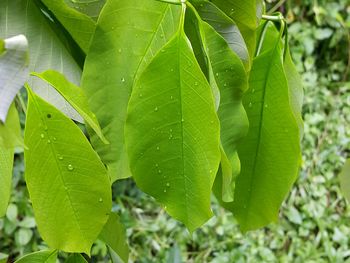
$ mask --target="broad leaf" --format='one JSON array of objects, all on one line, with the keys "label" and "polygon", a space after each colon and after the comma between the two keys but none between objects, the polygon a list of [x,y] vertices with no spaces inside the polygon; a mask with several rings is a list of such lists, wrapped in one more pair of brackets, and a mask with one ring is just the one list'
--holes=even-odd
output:
[{"label": "broad leaf", "polygon": [[9,114],[7,120],[5,124],[0,123],[0,217],[3,217],[6,213],[11,193],[11,189],[12,175],[14,155],[15,146],[18,146],[18,141],[20,137],[20,124],[18,114],[16,109],[13,104],[10,109]]},{"label": "broad leaf", "polygon": [[90,126],[103,142],[107,144],[108,142],[103,135],[99,124],[95,114],[90,111],[89,107],[88,100],[83,90],[78,87],[74,84],[68,81],[65,76],[58,72],[51,70],[49,70],[42,73],[32,73],[33,76],[40,78],[45,81],[59,92],[69,103],[84,119],[86,123]]},{"label": "broad leaf", "polygon": [[4,40],[3,46],[5,53],[0,56],[0,121],[5,122],[9,108],[18,92],[24,84],[27,78],[28,74],[28,43],[26,37],[22,35],[20,35],[10,38]]},{"label": "broad leaf", "polygon": [[263,9],[262,4],[262,0],[210,0],[236,22],[244,38],[250,55],[252,59],[254,52],[256,39],[255,31],[259,24]]},{"label": "broad leaf", "polygon": [[87,93],[92,111],[96,114],[102,129],[110,145],[104,145],[95,135],[90,136],[92,144],[108,167],[111,178],[114,180],[131,176],[124,145],[124,128],[128,103],[134,82],[156,53],[173,35],[177,27],[181,10],[181,6],[168,4],[152,0],[121,0],[119,1],[108,1],[99,18],[95,34],[86,61],[83,77],[83,88]]},{"label": "broad leaf", "polygon": [[78,11],[87,15],[92,18],[96,21],[102,9],[106,2],[106,0],[64,0],[64,1],[68,6],[72,7]]},{"label": "broad leaf", "polygon": [[339,177],[340,181],[340,184],[343,195],[345,196],[349,203],[350,201],[350,159],[348,159],[345,164]]},{"label": "broad leaf", "polygon": [[239,173],[239,160],[237,154],[237,145],[248,132],[248,122],[246,113],[242,103],[242,98],[243,94],[248,88],[248,82],[244,67],[238,56],[232,51],[226,41],[209,25],[205,22],[202,22],[200,27],[206,52],[208,59],[209,67],[212,72],[211,77],[211,83],[214,81],[220,92],[220,102],[218,112],[220,123],[222,151],[221,171],[225,182],[222,186],[222,197],[225,202],[234,201],[231,192],[234,188],[234,179]]},{"label": "broad leaf", "polygon": [[66,261],[64,262],[67,263],[87,263],[86,259],[80,254],[75,254],[77,253],[70,255]]},{"label": "broad leaf", "polygon": [[289,191],[298,174],[300,159],[300,148],[299,129],[290,103],[288,82],[283,68],[282,45],[279,36],[273,45],[268,45],[264,48],[264,52],[254,59],[253,65],[249,80],[250,88],[244,97],[244,104],[251,124],[247,137],[239,147],[239,155],[242,165],[241,173],[237,178],[234,204],[227,204],[227,207],[233,211],[238,220],[243,231],[255,229],[277,220],[279,207]]},{"label": "broad leaf", "polygon": [[115,213],[111,213],[111,214],[101,233],[100,234],[99,239],[105,243],[110,249],[111,250],[118,255],[123,262],[127,263],[128,261],[129,253],[129,249],[128,245],[126,241],[127,240],[126,231],[123,225],[120,221],[120,220],[119,216]]},{"label": "broad leaf", "polygon": [[[0,9],[0,38],[6,38],[21,34],[25,35],[28,39],[30,60],[29,69],[31,71],[40,72],[51,69],[61,72],[72,82],[76,84],[80,83],[81,70],[68,51],[65,46],[53,31],[44,15],[36,5],[33,0],[1,0]],[[29,78],[29,84],[33,87],[35,92],[72,118],[79,121],[83,120],[76,111],[53,89],[39,79],[35,78]]]},{"label": "broad leaf", "polygon": [[25,136],[25,142],[29,149],[25,150],[26,175],[26,181],[33,206],[38,227],[42,237],[50,247],[68,252],[83,252],[89,254],[91,245],[96,239],[108,218],[111,207],[111,194],[110,183],[104,166],[80,129],[74,123],[55,108],[37,96],[28,87],[29,99],[27,114]]},{"label": "broad leaf", "polygon": [[246,45],[242,36],[238,28],[233,20],[229,17],[222,11],[212,3],[206,0],[194,0],[192,2],[198,13],[202,19],[210,25],[225,39],[229,46],[238,56],[241,59],[248,69],[250,68],[250,60],[248,51]]},{"label": "broad leaf", "polygon": [[57,257],[57,251],[55,250],[49,250],[45,251],[41,251],[32,253],[24,256],[17,260],[15,263],[56,263]]},{"label": "broad leaf", "polygon": [[126,142],[133,176],[137,184],[142,190],[151,195],[164,205],[166,210],[170,215],[184,223],[191,232],[212,217],[212,212],[210,208],[210,194],[220,159],[219,125],[215,110],[211,89],[196,60],[188,41],[181,27],[176,35],[156,56],[140,77],[134,89],[129,103],[126,130]]},{"label": "broad leaf", "polygon": [[71,7],[65,3],[65,0],[41,0],[46,6],[55,16],[70,34],[84,52],[87,53],[91,39],[95,29],[95,23],[93,19]]}]

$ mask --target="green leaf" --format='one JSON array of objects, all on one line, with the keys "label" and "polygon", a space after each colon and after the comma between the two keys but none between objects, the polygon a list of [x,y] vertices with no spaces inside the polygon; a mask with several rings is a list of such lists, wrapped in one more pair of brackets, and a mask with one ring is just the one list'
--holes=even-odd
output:
[{"label": "green leaf", "polygon": [[[33,0],[2,0],[0,7],[0,38],[4,39],[15,35],[22,34],[27,37],[29,45],[29,57],[30,55],[29,71],[41,72],[50,69],[58,71],[65,75],[70,81],[78,85],[81,77],[81,70],[62,41],[57,36],[50,26],[49,19],[45,19],[44,15],[36,5]],[[44,82],[39,79],[31,77],[27,80],[36,93],[54,105],[68,116],[78,121],[82,121],[82,119],[76,111],[53,89]]]},{"label": "green leaf", "polygon": [[57,251],[55,250],[48,250],[46,251],[41,251],[28,254],[15,261],[15,263],[56,263],[57,255]]},{"label": "green leaf", "polygon": [[91,245],[96,239],[108,218],[111,207],[111,194],[110,183],[104,166],[78,126],[55,108],[34,94],[28,86],[29,99],[27,113],[25,136],[25,142],[29,149],[25,150],[26,181],[33,207],[37,224],[42,237],[50,247],[68,252],[82,252],[89,254]]},{"label": "green leaf", "polygon": [[196,0],[192,2],[201,18],[210,25],[225,39],[229,46],[238,56],[243,62],[248,69],[250,69],[250,60],[248,50],[243,38],[238,28],[233,20],[211,2],[204,0]]},{"label": "green leaf", "polygon": [[255,46],[256,38],[256,28],[258,27],[262,13],[263,8],[262,1],[260,0],[210,0],[217,6],[230,17],[235,21],[241,32],[244,38],[249,51],[250,57],[253,58]]},{"label": "green leaf", "polygon": [[129,103],[126,130],[126,142],[133,176],[137,184],[142,190],[151,195],[164,205],[166,210],[170,215],[184,223],[191,232],[213,216],[210,207],[210,194],[220,159],[219,124],[215,109],[211,89],[196,60],[188,40],[181,28],[177,34],[156,56],[140,77],[134,89]]},{"label": "green leaf", "polygon": [[86,122],[94,131],[104,143],[108,144],[108,142],[104,136],[102,132],[99,124],[95,114],[90,111],[89,107],[88,100],[83,90],[74,84],[68,81],[65,76],[58,72],[51,70],[49,70],[42,73],[31,73],[31,75],[38,77],[45,81],[58,91],[69,103],[84,119]]},{"label": "green leaf", "polygon": [[67,263],[87,263],[86,259],[80,254],[75,254],[77,253],[70,255],[66,261],[64,262]]},{"label": "green leaf", "polygon": [[302,81],[300,76],[296,69],[291,56],[290,52],[289,45],[287,45],[285,53],[284,65],[284,69],[286,77],[288,83],[289,91],[290,102],[292,107],[293,112],[298,124],[300,133],[300,139],[302,139],[304,131],[304,124],[302,118],[302,112],[303,100],[304,94]]},{"label": "green leaf", "polygon": [[250,127],[247,137],[239,147],[239,155],[242,165],[241,173],[237,178],[234,204],[228,204],[226,207],[233,211],[238,220],[243,231],[255,229],[277,220],[279,207],[289,191],[298,174],[300,159],[300,148],[299,129],[290,103],[288,82],[284,71],[280,35],[273,45],[266,46],[265,51],[255,58],[249,80],[250,88],[244,97],[244,105],[247,111]]},{"label": "green leaf", "polygon": [[14,104],[10,108],[7,120],[5,124],[0,123],[0,217],[3,217],[5,215],[10,198],[11,192],[12,173],[14,156],[14,152],[15,146],[23,145],[23,142],[20,136],[20,124],[18,114]]},{"label": "green leaf", "polygon": [[233,197],[231,193],[234,189],[234,179],[239,173],[239,160],[237,154],[237,147],[239,142],[244,138],[248,131],[248,121],[246,113],[242,103],[242,98],[243,94],[248,88],[248,81],[244,67],[238,56],[232,51],[226,41],[209,25],[205,22],[201,22],[201,30],[203,37],[203,41],[210,66],[212,82],[219,88],[220,94],[220,102],[218,111],[218,115],[220,120],[221,132],[222,156],[221,167],[222,174],[225,183],[220,187],[223,189],[222,194],[223,201],[228,202],[233,201]]},{"label": "green leaf", "polygon": [[339,176],[341,189],[343,194],[350,203],[350,159],[348,159],[345,164]]},{"label": "green leaf", "polygon": [[124,143],[124,127],[128,102],[135,81],[157,52],[173,35],[177,28],[182,7],[151,0],[143,0],[141,5],[139,0],[121,0],[119,1],[108,1],[99,18],[97,26],[87,58],[84,70],[82,87],[86,91],[92,111],[96,114],[102,129],[110,145],[105,145],[92,134],[91,139],[92,144],[108,167],[112,181],[131,176]]},{"label": "green leaf", "polygon": [[27,78],[28,74],[28,42],[25,36],[19,35],[14,37],[10,38],[4,40],[5,53],[0,56],[0,121],[5,122],[10,106],[19,90],[21,89],[25,82]]},{"label": "green leaf", "polygon": [[73,8],[82,13],[87,15],[92,18],[96,21],[102,9],[106,2],[106,0],[64,0],[67,5]]},{"label": "green leaf", "polygon": [[87,15],[80,12],[66,4],[66,0],[41,0],[46,6],[55,16],[70,34],[84,52],[87,53],[91,39],[95,29],[95,24],[94,20]]},{"label": "green leaf", "polygon": [[119,256],[122,261],[127,263],[128,262],[129,254],[129,249],[128,245],[126,241],[127,240],[126,231],[123,225],[120,221],[120,220],[119,216],[115,213],[111,213],[111,214],[108,220],[99,236],[99,239],[105,243],[109,248]]}]

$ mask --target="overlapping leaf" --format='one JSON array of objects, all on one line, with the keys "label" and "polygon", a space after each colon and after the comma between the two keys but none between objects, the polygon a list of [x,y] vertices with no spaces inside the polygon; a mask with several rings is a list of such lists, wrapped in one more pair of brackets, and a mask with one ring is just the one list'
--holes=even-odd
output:
[{"label": "overlapping leaf", "polygon": [[92,18],[96,21],[103,7],[106,2],[106,0],[64,0],[67,5],[73,8],[82,13],[87,15]]},{"label": "overlapping leaf", "polygon": [[19,142],[20,134],[20,126],[18,114],[16,109],[14,105],[11,106],[7,120],[3,125],[0,121],[0,217],[3,217],[5,215],[10,197],[11,192],[12,172],[15,146],[18,146]]},{"label": "overlapping leaf", "polygon": [[126,140],[133,176],[140,188],[157,199],[171,216],[181,221],[192,231],[201,225],[213,215],[210,206],[210,194],[220,160],[219,125],[214,106],[213,96],[210,87],[197,62],[188,41],[181,27],[177,34],[156,56],[142,74],[133,91],[128,108],[128,116],[126,128]]},{"label": "overlapping leaf", "polygon": [[103,241],[109,248],[111,253],[115,253],[115,257],[119,258],[119,262],[122,261],[126,263],[128,262],[129,254],[129,248],[127,242],[126,231],[123,225],[120,221],[119,216],[115,213],[111,213],[110,217],[100,234],[99,239]]},{"label": "overlapping leaf", "polygon": [[64,0],[41,0],[47,7],[55,16],[62,24],[72,37],[78,44],[83,51],[87,53],[91,39],[95,29],[95,21],[87,15],[82,13],[66,4]]},{"label": "overlapping leaf", "polygon": [[216,6],[212,3],[206,0],[194,0],[192,2],[198,13],[202,19],[210,25],[225,39],[229,46],[241,59],[248,69],[250,68],[250,60],[248,50],[243,38],[239,30],[234,21]]},{"label": "overlapping leaf", "polygon": [[250,86],[249,92],[244,96],[244,102],[250,123],[250,129],[247,137],[239,148],[239,154],[242,164],[242,170],[237,179],[234,203],[225,204],[237,217],[243,231],[255,229],[277,220],[279,207],[296,179],[300,161],[300,132],[291,105],[289,88],[283,65],[282,44],[279,36],[275,40],[274,45],[268,45],[263,48],[264,52],[255,58],[249,80]]},{"label": "overlapping leaf", "polygon": [[256,29],[259,24],[263,9],[263,1],[261,0],[209,0],[216,5],[230,17],[236,22],[244,38],[250,54],[251,58],[253,58],[254,51],[255,47],[256,37]]},{"label": "overlapping leaf", "polygon": [[25,135],[25,142],[28,147],[25,153],[26,172],[25,176],[39,230],[43,238],[50,247],[69,252],[83,252],[89,254],[91,245],[96,239],[108,218],[111,207],[111,195],[110,182],[107,175],[106,169],[80,129],[74,123],[55,108],[38,97],[28,87],[29,95]]},{"label": "overlapping leaf", "polygon": [[105,146],[95,135],[90,136],[92,144],[108,167],[111,178],[114,180],[130,176],[130,172],[124,144],[124,128],[128,103],[134,82],[156,53],[173,35],[177,27],[181,10],[180,6],[149,0],[140,1],[136,0],[108,1],[99,18],[96,30],[86,62],[84,70],[82,87],[87,93],[92,111],[96,114],[105,135],[110,144]]},{"label": "overlapping leaf", "polygon": [[223,198],[226,202],[231,201],[233,197],[229,195],[232,182],[234,186],[234,179],[239,173],[239,160],[237,154],[237,149],[238,143],[246,134],[248,130],[248,123],[247,116],[242,104],[242,98],[243,94],[248,88],[248,82],[244,67],[237,55],[233,53],[226,41],[207,23],[202,22],[201,25],[205,48],[212,73],[213,80],[219,88],[220,92],[220,103],[218,111],[221,127],[221,141],[223,149],[222,166],[222,176],[226,178],[225,182],[222,186],[224,190],[223,193]]},{"label": "overlapping leaf", "polygon": [[51,70],[49,70],[42,73],[32,73],[32,75],[42,79],[58,91],[75,110],[83,117],[85,121],[94,131],[99,137],[103,143],[108,144],[108,142],[103,135],[100,126],[96,117],[94,113],[92,113],[90,109],[88,104],[88,100],[83,90],[78,87],[74,84],[68,81],[65,76],[58,72]]},{"label": "overlapping leaf", "polygon": [[[53,69],[62,73],[72,82],[76,84],[80,83],[81,70],[65,46],[53,31],[44,15],[32,0],[2,0],[0,6],[0,38],[4,39],[17,35],[22,34],[27,37],[29,44],[29,52],[30,58],[29,71],[41,72],[49,69]],[[49,101],[66,114],[75,120],[82,121],[82,119],[76,111],[53,89],[39,79],[35,78],[29,78],[29,84],[34,87],[35,92],[45,99]]]}]

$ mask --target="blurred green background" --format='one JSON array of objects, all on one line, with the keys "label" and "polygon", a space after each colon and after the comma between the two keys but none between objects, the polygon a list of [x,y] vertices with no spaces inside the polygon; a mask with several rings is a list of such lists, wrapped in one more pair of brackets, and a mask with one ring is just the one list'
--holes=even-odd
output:
[{"label": "blurred green background", "polygon": [[[221,209],[213,198],[213,207],[217,216],[213,218],[203,227],[191,235],[183,226],[167,216],[152,198],[140,192],[131,180],[119,182],[114,185],[114,210],[119,212],[126,227],[131,251],[131,262],[271,262],[350,262],[350,207],[340,193],[338,175],[346,159],[350,154],[350,0],[331,1],[317,0],[267,1],[267,11],[277,5],[288,21],[293,58],[302,77],[305,91],[305,99],[303,113],[305,124],[305,136],[303,140],[303,165],[298,181],[281,209],[279,223],[244,235],[240,231],[232,215]],[[0,219],[0,252],[8,255],[10,262],[18,256],[47,247],[38,234],[23,176],[24,170],[23,157],[20,153],[16,155],[11,203],[5,219]],[[107,251],[102,243],[96,243],[93,248],[91,262],[108,262]],[[7,256],[0,253],[0,263],[6,262]],[[59,254],[63,258],[67,255]]]}]

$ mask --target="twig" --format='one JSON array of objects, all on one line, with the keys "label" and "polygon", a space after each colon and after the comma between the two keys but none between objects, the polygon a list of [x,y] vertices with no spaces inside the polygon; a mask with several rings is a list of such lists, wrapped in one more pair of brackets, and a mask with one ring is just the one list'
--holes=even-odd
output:
[{"label": "twig", "polygon": [[280,0],[277,4],[268,11],[267,14],[270,15],[272,14],[282,6],[286,1],[287,0]]}]

